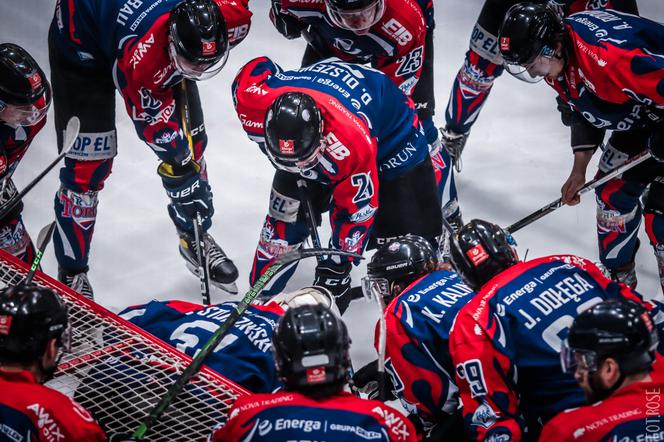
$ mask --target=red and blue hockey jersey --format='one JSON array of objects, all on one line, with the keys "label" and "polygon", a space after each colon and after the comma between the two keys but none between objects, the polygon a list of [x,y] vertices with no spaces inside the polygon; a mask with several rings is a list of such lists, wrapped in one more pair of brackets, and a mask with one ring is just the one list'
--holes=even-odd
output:
[{"label": "red and blue hockey jersey", "polygon": [[622,296],[642,302],[640,296],[624,285],[608,280],[593,263],[571,254],[545,257],[519,263],[496,276],[484,285],[478,294],[459,312],[450,336],[450,348],[463,405],[464,420],[473,440],[535,440],[541,429],[541,425],[563,410],[583,405],[585,401],[583,393],[572,375],[561,372],[559,355],[562,341],[577,314],[601,301]]},{"label": "red and blue hockey jersey", "polygon": [[655,441],[664,440],[664,403],[661,398],[664,393],[664,360],[660,357],[656,362],[649,381],[637,382],[618,389],[608,398],[598,403],[562,412],[545,425],[540,438],[539,442],[585,442],[608,441]]},{"label": "red and blue hockey jersey", "polygon": [[[271,343],[274,327],[284,311],[277,303],[269,303],[265,305],[250,305],[242,316],[207,358],[205,364],[222,375],[250,391],[258,393],[268,393],[282,387],[276,372]],[[121,312],[121,316],[193,358],[235,308],[238,302],[227,302],[215,305],[206,306],[180,301],[153,301],[144,305],[131,307]]]},{"label": "red and blue hockey jersey", "polygon": [[[51,30],[54,34],[56,43],[64,56],[71,62],[84,68],[107,69],[111,72],[116,86],[124,98],[127,111],[133,121],[139,137],[150,145],[153,150],[160,152],[173,150],[180,152],[189,150],[186,137],[182,136],[181,116],[176,110],[174,85],[183,80],[168,55],[169,13],[182,0],[59,0],[56,7],[54,23]],[[248,8],[248,0],[215,0],[226,22],[230,46],[234,47],[244,39],[249,31],[251,14]],[[196,158],[200,157],[201,146],[197,146]]]},{"label": "red and blue hockey jersey", "polygon": [[46,116],[36,124],[32,126],[24,126],[12,127],[0,121],[0,178],[17,167],[18,163],[25,153],[36,135],[44,126],[46,122]]},{"label": "red and blue hockey jersey", "polygon": [[[319,0],[281,0],[281,8],[283,12],[295,17],[310,26],[309,31],[313,40],[312,45],[325,53],[330,54],[343,60],[356,63],[369,63],[386,74],[405,94],[410,94],[418,80],[423,66],[426,29],[425,19],[420,5],[414,0],[385,0],[385,10],[381,19],[371,27],[366,35],[360,35],[334,25],[331,21],[326,10],[326,2]],[[433,24],[432,9],[426,3],[422,5],[427,12],[429,24]]]},{"label": "red and blue hockey jersey", "polygon": [[304,92],[313,98],[321,112],[323,124],[323,139],[326,146],[319,164],[312,169],[301,173],[304,177],[333,186],[334,204],[330,211],[330,221],[332,228],[332,246],[352,252],[361,252],[365,247],[368,233],[378,207],[379,177],[387,179],[397,177],[425,160],[429,161],[428,145],[422,132],[412,100],[405,95],[382,73],[374,69],[333,60],[326,60],[298,70],[284,71],[267,57],[259,57],[246,64],[238,73],[233,83],[233,96],[237,114],[245,131],[264,150],[264,119],[268,108],[279,95],[293,91]]},{"label": "red and blue hockey jersey", "polygon": [[32,373],[28,371],[13,372],[0,370],[0,433],[0,441],[49,442],[99,442],[106,441],[106,436],[92,416],[80,405],[62,393],[39,384]]},{"label": "red and blue hockey jersey", "polygon": [[285,391],[273,394],[260,394],[240,397],[232,407],[225,425],[215,432],[211,440],[218,442],[229,442],[242,441],[246,442],[317,441],[331,441],[338,442],[363,440],[382,441],[417,441],[416,433],[412,423],[398,411],[378,401],[361,399],[346,392],[324,398],[314,399],[298,393]]},{"label": "red and blue hockey jersey", "polygon": [[648,19],[611,10],[597,10],[577,13],[565,18],[565,25],[569,34],[567,63],[563,74],[554,81],[547,80],[562,98],[566,101],[590,123],[597,128],[622,131],[641,128],[664,118],[664,26]]},{"label": "red and blue hockey jersey", "polygon": [[[395,390],[395,394],[409,413],[417,415],[426,430],[430,427],[456,411],[459,405],[458,389],[454,380],[454,368],[449,350],[449,334],[457,313],[475,294],[472,290],[465,285],[457,274],[446,270],[440,270],[431,273],[415,281],[387,306],[384,314],[386,322],[386,372],[390,374]],[[376,333],[376,347],[378,350],[378,327]]]}]

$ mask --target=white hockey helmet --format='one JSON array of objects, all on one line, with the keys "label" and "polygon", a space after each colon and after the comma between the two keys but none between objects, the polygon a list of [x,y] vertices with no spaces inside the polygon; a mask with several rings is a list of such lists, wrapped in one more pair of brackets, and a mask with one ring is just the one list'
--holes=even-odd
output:
[{"label": "white hockey helmet", "polygon": [[314,305],[321,304],[329,308],[333,311],[334,314],[340,317],[341,315],[337,307],[332,294],[328,289],[318,286],[308,286],[289,293],[283,292],[276,295],[270,299],[270,302],[276,302],[285,309],[305,305]]}]

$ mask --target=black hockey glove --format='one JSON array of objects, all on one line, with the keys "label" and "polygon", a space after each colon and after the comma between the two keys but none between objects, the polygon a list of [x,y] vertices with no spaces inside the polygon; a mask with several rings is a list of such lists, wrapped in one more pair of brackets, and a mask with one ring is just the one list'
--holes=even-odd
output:
[{"label": "black hockey glove", "polygon": [[192,172],[183,176],[176,176],[165,174],[160,170],[163,185],[171,201],[168,207],[168,211],[171,218],[178,229],[192,235],[194,234],[194,224],[197,212],[201,215],[203,231],[207,231],[211,225],[211,218],[214,212],[211,189],[207,181],[202,179],[199,172]]},{"label": "black hockey glove", "polygon": [[321,286],[329,290],[334,295],[336,304],[341,314],[343,314],[350,304],[351,298],[350,285],[351,281],[350,274],[352,264],[348,262],[340,264],[336,264],[332,261],[317,265],[315,274],[314,285]]},{"label": "black hockey glove", "polygon": [[307,25],[296,18],[286,13],[282,12],[281,7],[281,0],[272,0],[272,5],[269,14],[270,19],[277,30],[281,34],[289,40],[299,38],[301,34],[301,31],[307,27]]},{"label": "black hockey glove", "polygon": [[572,120],[574,112],[571,108],[569,104],[564,101],[560,96],[556,96],[557,109],[560,113],[560,117],[563,125],[570,128],[572,124]]},{"label": "black hockey glove", "polygon": [[648,148],[653,158],[660,162],[664,162],[664,123],[661,123],[655,127],[652,134],[650,136],[648,142]]},{"label": "black hockey glove", "polygon": [[[390,376],[386,372],[380,373],[378,371],[378,360],[374,360],[354,373],[353,378],[356,387],[363,393],[367,394],[369,399],[376,399],[384,401],[388,401],[397,399],[393,392],[393,387]],[[385,397],[379,399],[379,380],[382,375],[384,382],[384,393]]]}]

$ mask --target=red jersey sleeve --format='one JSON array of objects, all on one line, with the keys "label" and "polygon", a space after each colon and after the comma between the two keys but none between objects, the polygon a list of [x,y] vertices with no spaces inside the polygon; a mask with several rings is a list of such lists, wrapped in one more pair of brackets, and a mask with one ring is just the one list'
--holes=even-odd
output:
[{"label": "red jersey sleeve", "polygon": [[450,337],[450,350],[456,372],[456,380],[463,405],[463,415],[472,440],[485,440],[488,435],[505,435],[509,441],[517,442],[522,439],[522,433],[525,423],[519,413],[519,399],[516,392],[516,371],[509,357],[496,347],[492,337],[496,333],[497,321],[491,317],[488,307],[489,293],[481,292],[460,311]]},{"label": "red jersey sleeve", "polygon": [[332,228],[332,246],[349,252],[362,253],[367,243],[369,231],[373,223],[375,213],[378,207],[378,172],[376,159],[377,151],[377,140],[371,136],[365,123],[338,103],[333,97],[322,94],[312,94],[320,106],[325,129],[325,153],[321,161],[322,168],[328,173],[333,186],[333,206],[330,212],[330,221]]},{"label": "red jersey sleeve", "polygon": [[412,0],[405,0],[401,2],[386,2],[386,10],[378,24],[373,26],[383,35],[396,42],[396,50],[394,54],[388,55],[377,55],[371,64],[388,76],[405,94],[410,95],[421,74],[424,58],[424,48],[426,33],[426,25],[422,11],[416,2]]},{"label": "red jersey sleeve", "polygon": [[229,45],[231,49],[240,43],[247,36],[250,29],[252,13],[249,11],[248,0],[215,0],[220,8],[225,20],[229,39]]}]

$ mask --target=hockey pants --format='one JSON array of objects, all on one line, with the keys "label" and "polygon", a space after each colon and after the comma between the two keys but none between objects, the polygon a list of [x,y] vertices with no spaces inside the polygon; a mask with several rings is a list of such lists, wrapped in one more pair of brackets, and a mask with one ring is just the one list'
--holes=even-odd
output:
[{"label": "hockey pants", "polygon": [[[615,178],[596,188],[597,210],[597,229],[600,260],[609,270],[618,270],[634,262],[636,252],[638,231],[643,216],[648,237],[656,256],[661,280],[664,288],[664,165],[650,159],[626,172],[619,178]],[[649,134],[648,130],[633,130],[613,133],[601,158],[597,177],[621,164],[641,151]],[[647,196],[643,202],[644,193],[649,186]]]},{"label": "hockey pants", "polygon": [[[449,174],[433,172],[432,161],[425,160],[414,168],[393,180],[379,179],[379,206],[375,216],[367,248],[372,249],[392,239],[409,233],[421,235],[434,243],[442,231],[440,196],[445,192],[438,187],[444,185],[446,181],[436,181]],[[297,184],[299,176],[278,170],[274,177],[270,199],[269,211],[261,232],[250,276],[250,285],[254,283],[277,257],[291,250],[301,247],[309,235],[309,230],[304,213],[305,205],[301,204]],[[307,179],[307,196],[313,207],[316,218],[316,225],[320,225],[323,212],[328,211],[332,202],[332,187]],[[281,292],[297,267],[296,262],[269,285],[263,292],[263,296],[269,297]]]},{"label": "hockey pants", "polygon": [[[69,119],[76,115],[81,121],[80,133],[70,154],[65,157],[65,164],[60,170],[61,187],[56,194],[54,204],[57,226],[54,235],[54,247],[59,266],[70,274],[87,271],[89,253],[97,214],[98,196],[112,170],[113,159],[117,153],[115,118],[115,89],[110,70],[105,66],[83,65],[71,62],[56,45],[51,31],[49,38],[49,52],[55,121],[59,151],[63,148],[63,133]],[[194,159],[202,165],[193,178],[190,174],[170,180],[168,192],[173,192],[179,185],[184,187],[193,179],[207,180],[202,156],[207,142],[199,96],[195,82],[187,82],[190,117],[190,127],[199,129],[193,137]],[[166,163],[188,152],[156,152],[160,160]],[[170,204],[168,212],[179,230],[194,224],[192,220],[178,223]],[[211,201],[209,186],[199,186]],[[209,229],[209,220],[203,227]]]}]

